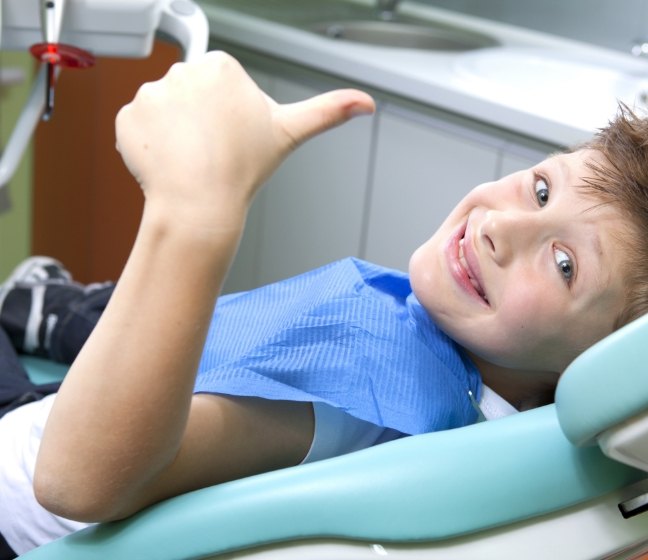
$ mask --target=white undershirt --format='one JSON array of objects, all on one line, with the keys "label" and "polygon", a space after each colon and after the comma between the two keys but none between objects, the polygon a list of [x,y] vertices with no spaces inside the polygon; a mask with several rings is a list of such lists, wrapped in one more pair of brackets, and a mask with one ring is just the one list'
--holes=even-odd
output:
[{"label": "white undershirt", "polygon": [[33,476],[35,463],[43,429],[53,402],[55,394],[38,401],[24,405],[0,418],[0,448],[2,455],[0,462],[0,532],[14,551],[19,555],[45,543],[80,529],[88,525],[61,518],[50,513],[39,505],[33,494]]},{"label": "white undershirt", "polygon": [[519,411],[507,401],[489,387],[485,385],[482,385],[482,395],[479,406],[486,420],[493,420],[516,413]]},{"label": "white undershirt", "polygon": [[[2,451],[0,463],[0,532],[14,551],[19,554],[24,554],[31,549],[88,526],[88,524],[72,521],[53,515],[38,504],[33,493],[33,476],[36,458],[44,427],[56,395],[51,395],[39,401],[25,405],[5,415],[0,421],[0,447]],[[325,406],[321,407],[315,406],[316,428],[312,444],[306,462],[338,455],[393,439],[392,430],[377,427]],[[511,405],[485,385],[479,405],[487,421],[518,412]],[[341,432],[354,437],[337,437]],[[348,425],[349,429],[335,429]]]}]

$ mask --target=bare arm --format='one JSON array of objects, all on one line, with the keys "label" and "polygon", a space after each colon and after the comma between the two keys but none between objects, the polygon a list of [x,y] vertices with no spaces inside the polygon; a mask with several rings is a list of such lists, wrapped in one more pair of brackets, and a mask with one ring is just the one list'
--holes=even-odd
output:
[{"label": "bare arm", "polygon": [[[290,151],[308,138],[349,118],[356,113],[373,111],[373,103],[367,95],[351,90],[333,92],[296,105],[279,106],[262,93],[232,58],[222,53],[209,53],[200,63],[175,65],[161,81],[143,86],[132,103],[123,108],[116,120],[118,150],[145,193],[145,206],[137,239],[107,310],[65,379],[47,424],[36,468],[35,489],[39,501],[56,514],[84,520],[101,520],[123,517],[159,499],[211,483],[215,463],[226,463],[231,453],[214,427],[221,419],[229,430],[246,429],[246,422],[255,427],[271,424],[273,416],[260,404],[192,395],[197,366],[216,299],[237,246],[249,204],[258,188]],[[257,459],[251,455],[242,459],[255,463],[252,470],[271,468],[275,458]],[[290,435],[278,447],[290,448]]]}]

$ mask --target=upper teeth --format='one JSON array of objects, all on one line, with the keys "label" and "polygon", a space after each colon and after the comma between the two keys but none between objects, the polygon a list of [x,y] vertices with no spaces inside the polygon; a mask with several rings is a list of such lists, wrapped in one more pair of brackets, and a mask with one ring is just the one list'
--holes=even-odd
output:
[{"label": "upper teeth", "polygon": [[477,292],[487,301],[488,301],[483,292],[481,287],[476,279],[472,277],[471,273],[464,256],[464,237],[459,242],[459,260],[462,266],[466,272],[471,283]]},{"label": "upper teeth", "polygon": [[466,271],[470,278],[470,274],[468,266],[464,256],[464,238],[462,238],[459,242],[459,259],[462,266]]}]

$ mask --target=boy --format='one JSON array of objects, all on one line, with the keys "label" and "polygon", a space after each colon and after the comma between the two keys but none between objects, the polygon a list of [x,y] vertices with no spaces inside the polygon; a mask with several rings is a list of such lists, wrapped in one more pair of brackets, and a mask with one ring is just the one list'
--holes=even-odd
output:
[{"label": "boy", "polygon": [[[633,261],[648,262],[641,235],[648,221],[635,211],[648,183],[635,180],[635,197],[624,198],[616,189],[625,187],[624,165],[615,166],[617,155],[628,152],[626,139],[634,134],[633,158],[645,164],[645,124],[622,115],[621,124],[579,151],[553,157],[534,168],[476,188],[455,209],[434,236],[412,255],[409,278],[359,261],[344,261],[289,283],[286,295],[279,286],[260,290],[267,298],[239,294],[219,302],[219,307],[246,305],[247,297],[257,298],[249,309],[258,328],[268,326],[265,313],[275,300],[301,293],[316,299],[307,306],[312,315],[270,330],[269,355],[250,350],[242,360],[235,348],[236,376],[210,363],[228,324],[210,323],[216,298],[241,232],[247,208],[257,188],[291,149],[310,136],[357,113],[373,111],[373,101],[358,92],[335,92],[296,106],[278,106],[262,94],[231,58],[213,52],[200,63],[175,66],[162,81],[146,85],[117,118],[117,144],[131,172],[139,180],[146,198],[141,228],[130,258],[108,306],[73,365],[51,408],[35,469],[34,488],[38,501],[55,514],[88,522],[122,518],[167,497],[212,484],[301,462],[317,443],[319,414],[330,414],[344,426],[348,415],[379,429],[364,446],[405,434],[474,422],[468,391],[480,397],[480,380],[520,408],[537,405],[538,397],[551,392],[562,370],[581,351],[644,311],[640,279],[647,276]],[[328,351],[359,375],[379,364],[379,375],[368,374],[375,407],[356,403],[355,376],[342,388],[331,382],[333,411],[318,406],[327,387],[316,387],[309,399],[303,386],[289,387],[274,356],[287,357],[292,364],[326,374],[330,365]],[[32,415],[47,416],[51,399],[44,413],[37,403],[18,408],[0,421],[0,429]],[[0,530],[15,550],[26,545],[11,520],[0,520]],[[304,366],[299,353],[321,343],[327,353]],[[238,396],[240,375],[246,384],[264,386],[263,395]],[[275,375],[288,389],[268,392]],[[419,394],[419,383],[429,384],[437,393]],[[625,128],[624,144],[607,142]],[[358,447],[341,443],[332,454]],[[251,368],[269,375],[244,377]],[[385,373],[388,387],[374,386]],[[295,354],[287,343],[304,343]],[[405,401],[417,411],[397,409]],[[223,339],[236,347],[236,335]],[[371,430],[362,425],[360,440]],[[220,392],[221,384],[236,389]],[[424,423],[417,413],[430,414]],[[356,309],[362,318],[356,329]],[[446,338],[437,325],[459,344]]]}]

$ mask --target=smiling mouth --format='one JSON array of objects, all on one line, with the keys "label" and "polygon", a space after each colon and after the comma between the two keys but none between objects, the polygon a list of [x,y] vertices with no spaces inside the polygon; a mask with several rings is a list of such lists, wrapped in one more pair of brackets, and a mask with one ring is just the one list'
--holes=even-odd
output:
[{"label": "smiling mouth", "polygon": [[466,260],[464,253],[464,245],[465,237],[461,237],[458,246],[458,260],[470,283],[480,297],[484,300],[486,304],[490,303],[479,281]]}]

